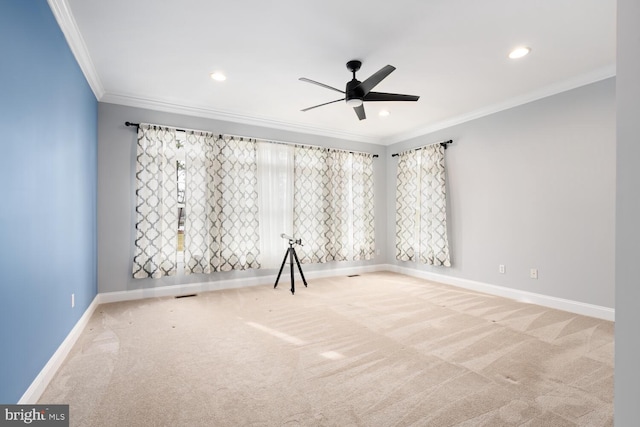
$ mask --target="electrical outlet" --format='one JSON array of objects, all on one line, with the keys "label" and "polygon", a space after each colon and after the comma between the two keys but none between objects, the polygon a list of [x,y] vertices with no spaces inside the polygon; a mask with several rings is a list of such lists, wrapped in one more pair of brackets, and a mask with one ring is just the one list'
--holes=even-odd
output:
[{"label": "electrical outlet", "polygon": [[499,273],[501,274],[505,274],[506,270],[505,265],[499,265]]},{"label": "electrical outlet", "polygon": [[536,268],[532,268],[531,270],[530,268],[530,278],[533,279],[538,279],[538,270]]},{"label": "electrical outlet", "polygon": [[75,306],[75,295],[73,292],[71,295],[71,308],[74,308]]}]

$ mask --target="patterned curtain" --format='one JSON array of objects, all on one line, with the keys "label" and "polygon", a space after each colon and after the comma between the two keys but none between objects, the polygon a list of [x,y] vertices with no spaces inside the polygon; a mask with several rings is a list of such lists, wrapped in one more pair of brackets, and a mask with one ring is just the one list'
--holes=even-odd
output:
[{"label": "patterned curtain", "polygon": [[294,237],[302,239],[304,245],[295,249],[301,263],[322,263],[327,261],[327,252],[328,238],[325,227],[329,220],[329,178],[327,168],[328,150],[318,147],[294,146],[294,200],[293,229]]},{"label": "patterned curtain", "polygon": [[185,204],[184,253],[184,266],[186,274],[195,273],[209,273],[215,270],[216,263],[212,263],[219,250],[219,242],[214,212],[217,205],[215,202],[216,190],[213,180],[208,178],[215,175],[215,170],[219,153],[219,148],[215,143],[214,134],[188,131],[184,142],[185,156],[185,181],[186,185]]},{"label": "patterned curtain", "polygon": [[295,146],[294,158],[294,236],[302,239],[305,245],[296,250],[302,263],[318,263],[330,261],[361,260],[373,259],[375,251],[373,188],[373,156],[362,153],[352,153],[341,150],[329,150],[317,147]]},{"label": "patterned curtain", "polygon": [[176,135],[175,129],[145,124],[140,124],[138,128],[138,136],[136,160],[136,232],[133,265],[133,278],[156,278],[175,274],[177,265],[177,248],[178,228]]},{"label": "patterned curtain", "polygon": [[399,154],[397,175],[396,210],[396,259],[403,261],[419,261],[426,264],[441,266],[450,266],[446,224],[446,200],[444,148],[439,143],[419,149],[407,151]]},{"label": "patterned curtain", "polygon": [[353,217],[353,260],[369,260],[374,258],[375,254],[374,203],[373,172],[373,156],[362,153],[353,153],[351,173],[352,179],[352,186],[351,197]]},{"label": "patterned curtain", "polygon": [[325,234],[326,238],[327,260],[345,261],[349,259],[353,243],[352,224],[348,219],[351,206],[351,168],[350,153],[345,151],[328,150],[327,162],[328,193],[327,202],[327,218]]},{"label": "patterned curtain", "polygon": [[188,132],[186,143],[186,179],[187,193],[185,203],[186,216],[185,227],[185,273],[209,273],[219,271],[241,270],[260,267],[259,260],[259,225],[258,218],[256,140],[231,137],[217,137],[204,133]]}]

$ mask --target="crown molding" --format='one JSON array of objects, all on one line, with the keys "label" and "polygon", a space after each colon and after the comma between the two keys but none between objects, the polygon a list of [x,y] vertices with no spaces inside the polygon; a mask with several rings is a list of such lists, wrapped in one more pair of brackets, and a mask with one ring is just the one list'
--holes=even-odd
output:
[{"label": "crown molding", "polygon": [[232,112],[199,107],[187,106],[133,95],[110,93],[105,93],[100,100],[101,102],[154,110],[231,122],[301,133],[375,144],[380,144],[380,138],[365,135],[346,132],[281,121],[259,116],[250,116]]},{"label": "crown molding", "polygon": [[104,88],[89,53],[83,38],[69,7],[67,0],[47,0],[59,26],[62,31],[71,50],[97,100],[101,100],[105,92]]},{"label": "crown molding", "polygon": [[147,98],[123,94],[105,93],[99,101],[103,102],[149,109],[226,121],[290,131],[387,146],[431,133],[525,104],[615,76],[616,72],[615,64],[595,70],[592,72],[559,82],[529,93],[461,115],[389,137],[381,138],[322,128],[275,120],[263,117],[252,116],[226,111],[188,106]]},{"label": "crown molding", "polygon": [[616,76],[616,70],[615,65],[610,65],[579,76],[556,83],[526,94],[461,115],[445,120],[427,125],[411,131],[400,133],[391,137],[381,139],[380,144],[388,146],[393,144],[429,134],[436,131],[444,129],[515,107],[567,91]]}]

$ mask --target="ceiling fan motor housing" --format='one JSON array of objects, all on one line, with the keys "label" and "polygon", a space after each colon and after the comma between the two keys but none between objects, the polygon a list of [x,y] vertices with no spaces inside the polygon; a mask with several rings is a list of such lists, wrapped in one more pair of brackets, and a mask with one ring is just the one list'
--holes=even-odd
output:
[{"label": "ceiling fan motor housing", "polygon": [[345,99],[347,102],[352,99],[356,99],[363,100],[364,96],[364,90],[359,86],[361,82],[354,78],[346,84],[345,95]]}]

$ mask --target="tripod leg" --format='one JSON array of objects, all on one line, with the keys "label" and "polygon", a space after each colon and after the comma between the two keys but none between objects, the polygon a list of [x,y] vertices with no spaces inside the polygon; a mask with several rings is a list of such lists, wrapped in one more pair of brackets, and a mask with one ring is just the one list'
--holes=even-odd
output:
[{"label": "tripod leg", "polygon": [[301,276],[305,287],[308,287],[307,284],[306,280],[302,271],[300,263],[296,251],[295,253],[295,249],[292,248],[293,255],[295,258],[296,263]]},{"label": "tripod leg", "polygon": [[292,295],[293,295],[295,291],[294,278],[294,270],[293,263],[295,251],[292,246],[290,249],[289,247],[290,265],[291,285],[291,291]]},{"label": "tripod leg", "polygon": [[277,286],[281,275],[289,253],[290,247],[285,254],[282,264],[277,277],[276,281],[274,285],[274,290]]}]

